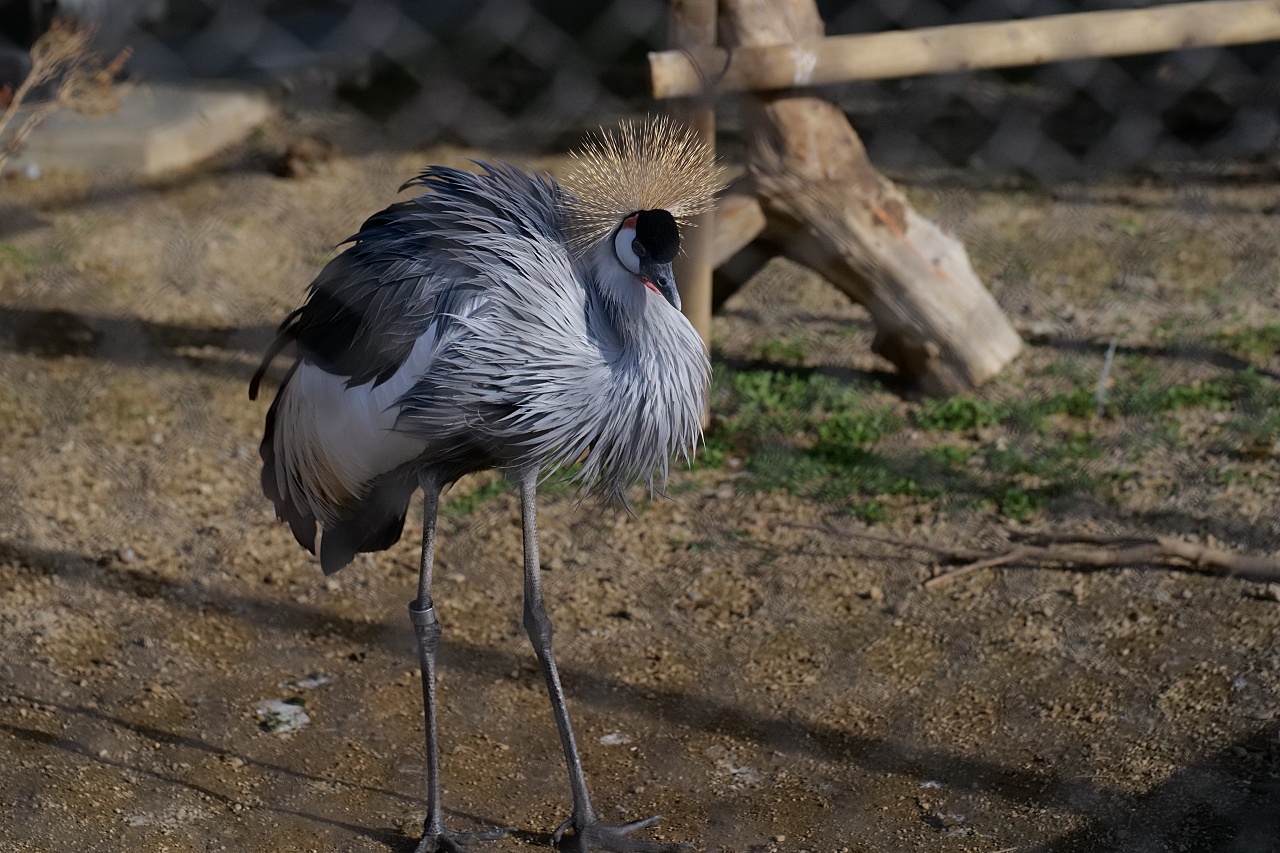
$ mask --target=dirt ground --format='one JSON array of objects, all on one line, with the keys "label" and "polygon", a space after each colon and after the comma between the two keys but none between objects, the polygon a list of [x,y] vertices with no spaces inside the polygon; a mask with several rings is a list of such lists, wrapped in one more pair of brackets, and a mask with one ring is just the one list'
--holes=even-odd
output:
[{"label": "dirt ground", "polygon": [[[313,851],[410,852],[423,815],[420,692],[406,605],[413,593],[420,522],[413,510],[401,544],[327,579],[273,516],[258,487],[257,441],[267,403],[247,401],[246,382],[273,328],[340,241],[427,160],[457,160],[457,151],[377,153],[339,158],[301,181],[270,175],[263,158],[292,131],[283,127],[204,172],[158,185],[48,178],[0,185],[0,727],[0,851]],[[638,504],[636,517],[550,493],[541,504],[546,591],[569,701],[598,811],[610,821],[665,814],[649,837],[691,842],[704,851],[1280,851],[1280,586],[1142,566],[1088,573],[1013,565],[923,588],[938,566],[926,553],[857,540],[845,533],[868,528],[834,503],[751,487],[752,473],[732,457],[725,466],[676,474],[667,499]],[[1125,357],[1189,379],[1239,371],[1244,362],[1199,344],[1212,331],[1278,322],[1276,185],[1166,183],[1036,191],[912,185],[914,201],[967,242],[977,267],[1032,344],[983,395],[1004,399],[1062,386],[1065,363],[1094,378],[1114,337]],[[444,628],[440,719],[447,818],[455,828],[502,824],[518,831],[476,850],[536,850],[568,814],[569,794],[549,705],[520,621],[520,531],[515,497],[480,478],[457,485],[442,521],[437,601]],[[1262,554],[1280,554],[1275,457],[1242,453],[1223,437],[1224,412],[1189,412],[1113,495],[1058,501],[1017,523],[981,503],[902,497],[872,531],[947,544],[998,545],[1011,529],[1175,534]],[[758,359],[764,341],[803,339],[799,360],[855,382],[904,411],[917,404],[884,380],[865,314],[804,269],[774,261],[724,307],[716,332],[721,361]],[[270,699],[302,707],[310,724],[287,736],[267,730],[255,707]],[[1152,427],[1120,418],[1096,427],[1105,440]],[[966,438],[976,444],[1004,440],[998,426]]]}]

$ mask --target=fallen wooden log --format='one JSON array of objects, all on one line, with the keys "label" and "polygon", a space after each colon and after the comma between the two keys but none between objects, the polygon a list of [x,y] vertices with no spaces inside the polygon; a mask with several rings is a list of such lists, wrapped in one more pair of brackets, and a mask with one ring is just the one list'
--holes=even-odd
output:
[{"label": "fallen wooden log", "polygon": [[[839,108],[821,99],[790,94],[761,96],[746,104],[751,186],[767,221],[764,237],[793,259],[811,267],[869,310],[878,328],[873,348],[896,365],[903,376],[929,394],[950,394],[974,387],[998,373],[1021,349],[1020,338],[974,272],[962,244],[914,211],[902,193],[872,167],[860,140]],[[721,36],[730,48],[784,44],[820,37],[824,28],[813,0],[721,0]]]},{"label": "fallen wooden log", "polygon": [[766,228],[765,215],[758,200],[751,193],[731,188],[719,198],[715,217],[710,256],[712,269],[720,267],[759,236]]}]

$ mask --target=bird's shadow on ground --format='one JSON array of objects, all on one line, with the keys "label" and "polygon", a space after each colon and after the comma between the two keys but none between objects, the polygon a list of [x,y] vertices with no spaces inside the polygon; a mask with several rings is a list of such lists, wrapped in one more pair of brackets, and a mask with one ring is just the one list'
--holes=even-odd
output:
[{"label": "bird's shadow on ground", "polygon": [[274,336],[276,326],[267,324],[241,327],[221,326],[195,326],[146,320],[130,317],[116,317],[64,310],[0,307],[0,350],[53,360],[65,357],[83,357],[127,367],[143,366],[194,369],[213,376],[247,381],[258,359]]},{"label": "bird's shadow on ground", "polygon": [[[1280,835],[1280,726],[1273,722],[1226,746],[1207,759],[1187,767],[1163,783],[1133,798],[1116,791],[1094,790],[1089,782],[1062,787],[1063,780],[1042,779],[1039,790],[1047,799],[1094,803],[1093,814],[1086,812],[1084,824],[1051,841],[1025,849],[1034,853],[1124,853],[1140,842],[1182,840],[1181,849],[1270,851]],[[189,789],[230,809],[235,798],[171,774],[97,754],[74,739],[0,722],[0,730],[20,740],[69,753],[85,761]],[[236,754],[205,741],[115,717],[92,709],[15,694],[12,699],[54,708],[63,714],[83,715],[146,737],[230,758]],[[263,803],[254,808],[331,827],[379,843],[394,853],[413,853],[418,839],[395,827],[372,828],[282,806]],[[949,775],[938,770],[955,769],[967,774],[974,763],[966,759],[932,760],[924,754],[914,757],[903,755],[897,772],[909,772],[920,779]],[[301,780],[335,782],[278,765],[236,756],[265,770]],[[551,847],[552,834],[515,829],[509,837],[534,845]],[[1236,780],[1248,776],[1271,779],[1229,796],[1230,804],[1222,808],[1223,791],[1234,788]],[[447,809],[450,820],[487,828],[499,826],[490,819]],[[390,791],[342,781],[343,785],[409,801],[418,801]],[[1009,794],[1008,786],[987,787],[988,793]],[[953,775],[946,785],[959,788]],[[716,839],[704,839],[704,844],[718,844]],[[1038,798],[1018,798],[1031,804]]]},{"label": "bird's shadow on ground", "polygon": [[[30,728],[0,722],[0,730],[17,739],[77,756],[87,762],[148,778],[174,786],[186,788],[229,809],[235,805],[234,798],[194,782],[138,764],[114,759],[97,754],[76,740]],[[199,740],[103,714],[87,708],[62,704],[14,693],[12,698],[54,708],[63,714],[78,714],[96,718],[102,722],[129,730],[166,743],[176,743],[220,756],[232,757],[234,753]],[[397,829],[370,829],[363,826],[276,805],[262,804],[256,807],[277,814],[312,821],[367,838],[394,849],[401,836]],[[296,777],[321,782],[332,782],[277,766],[251,761],[262,767]],[[398,796],[378,789],[379,793]],[[352,787],[362,787],[347,782]]]},{"label": "bird's shadow on ground", "polygon": [[[1244,756],[1260,755],[1278,771],[1277,724],[1273,721],[1199,765],[1189,766],[1162,785],[1137,798],[1083,777],[1065,778],[1047,770],[1029,770],[860,734],[818,722],[763,714],[722,699],[623,683],[590,670],[568,667],[563,674],[571,699],[608,711],[631,712],[638,708],[663,721],[750,740],[779,753],[807,753],[820,760],[861,767],[864,772],[939,781],[954,791],[990,795],[1028,807],[1051,806],[1086,814],[1089,826],[1036,849],[1054,853],[1109,849],[1099,839],[1126,823],[1143,803],[1157,803],[1166,819],[1151,831],[1210,813],[1213,826],[1272,827],[1280,810],[1280,786],[1270,782],[1255,785],[1226,812],[1189,797],[1206,778],[1235,783],[1242,778],[1267,779],[1266,769],[1248,770]],[[302,603],[255,598],[156,576],[130,566],[1,541],[0,556],[32,569],[109,590],[160,598],[184,610],[214,609],[277,631],[322,632],[365,644],[388,641],[400,635],[388,626],[338,617]],[[520,654],[500,649],[445,641],[440,652],[442,668],[466,672],[472,677],[500,679],[526,662]],[[230,750],[201,739],[126,720],[97,710],[28,696],[29,700],[130,730],[140,736],[214,754],[231,756]],[[323,823],[370,838],[397,851],[413,849],[399,830],[371,829],[274,806],[266,806],[286,814]],[[98,756],[74,740],[6,724],[9,734],[76,754],[88,761],[121,764]],[[185,785],[230,805],[230,798],[174,776],[129,764],[130,769],[176,785]],[[312,781],[308,773],[241,755],[267,772]],[[346,785],[406,802],[417,798],[345,781]],[[521,838],[540,844],[550,839],[545,834],[521,834]],[[470,815],[457,815],[482,825],[495,826],[494,821]]]},{"label": "bird's shadow on ground", "polygon": [[[1165,344],[1116,344],[1115,355],[1149,358],[1161,358],[1236,372],[1251,371],[1273,380],[1280,380],[1280,373],[1259,366],[1228,351],[1193,341],[1177,341]],[[1110,346],[1110,341],[1087,338],[1080,338],[1058,335],[1035,336],[1028,341],[1029,345],[1077,355],[1088,354],[1104,357]]]},{"label": "bird's shadow on ground", "polygon": [[[1126,853],[1140,849],[1166,849],[1271,853],[1280,849],[1280,722],[1273,721],[1222,747],[1204,759],[1187,766],[1162,783],[1137,796],[1124,796],[1085,815],[1084,824],[1049,842],[1024,848],[1029,853]],[[1242,779],[1252,779],[1254,783],[1241,787]]]}]

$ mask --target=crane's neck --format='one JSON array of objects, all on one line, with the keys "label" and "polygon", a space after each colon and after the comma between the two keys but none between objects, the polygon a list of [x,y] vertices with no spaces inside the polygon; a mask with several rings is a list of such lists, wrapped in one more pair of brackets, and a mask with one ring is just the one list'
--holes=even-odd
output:
[{"label": "crane's neck", "polygon": [[703,342],[688,320],[662,296],[653,292],[617,262],[612,247],[606,244],[607,253],[590,251],[580,267],[588,290],[587,325],[609,366],[610,380],[591,390],[606,402],[597,409],[608,414],[599,422],[584,475],[589,480],[600,474],[604,491],[622,500],[626,485],[639,477],[646,478],[651,488],[662,487],[671,457],[690,459],[701,436],[701,420],[705,408],[710,366]]},{"label": "crane's neck", "polygon": [[679,311],[657,293],[647,287],[629,270],[620,263],[610,241],[601,240],[590,249],[581,260],[587,282],[602,319],[609,324],[619,343],[628,350],[644,353],[666,345],[671,334],[682,325],[687,325]]},{"label": "crane's neck", "polygon": [[639,384],[631,389],[635,392],[666,399],[670,405],[691,404],[695,423],[701,419],[710,367],[705,345],[688,320],[666,299],[647,287],[617,261],[611,247],[606,246],[606,251],[589,254],[588,259],[592,262],[588,276],[590,325],[603,326],[601,340],[610,339],[615,352],[610,360],[628,380]]}]

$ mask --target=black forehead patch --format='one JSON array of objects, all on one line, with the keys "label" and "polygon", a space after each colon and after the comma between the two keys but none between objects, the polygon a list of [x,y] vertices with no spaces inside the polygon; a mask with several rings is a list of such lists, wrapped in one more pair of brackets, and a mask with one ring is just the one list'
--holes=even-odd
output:
[{"label": "black forehead patch", "polygon": [[678,226],[675,219],[669,211],[659,209],[638,212],[636,216],[636,239],[643,245],[651,259],[659,263],[671,263],[679,252],[680,238]]}]

